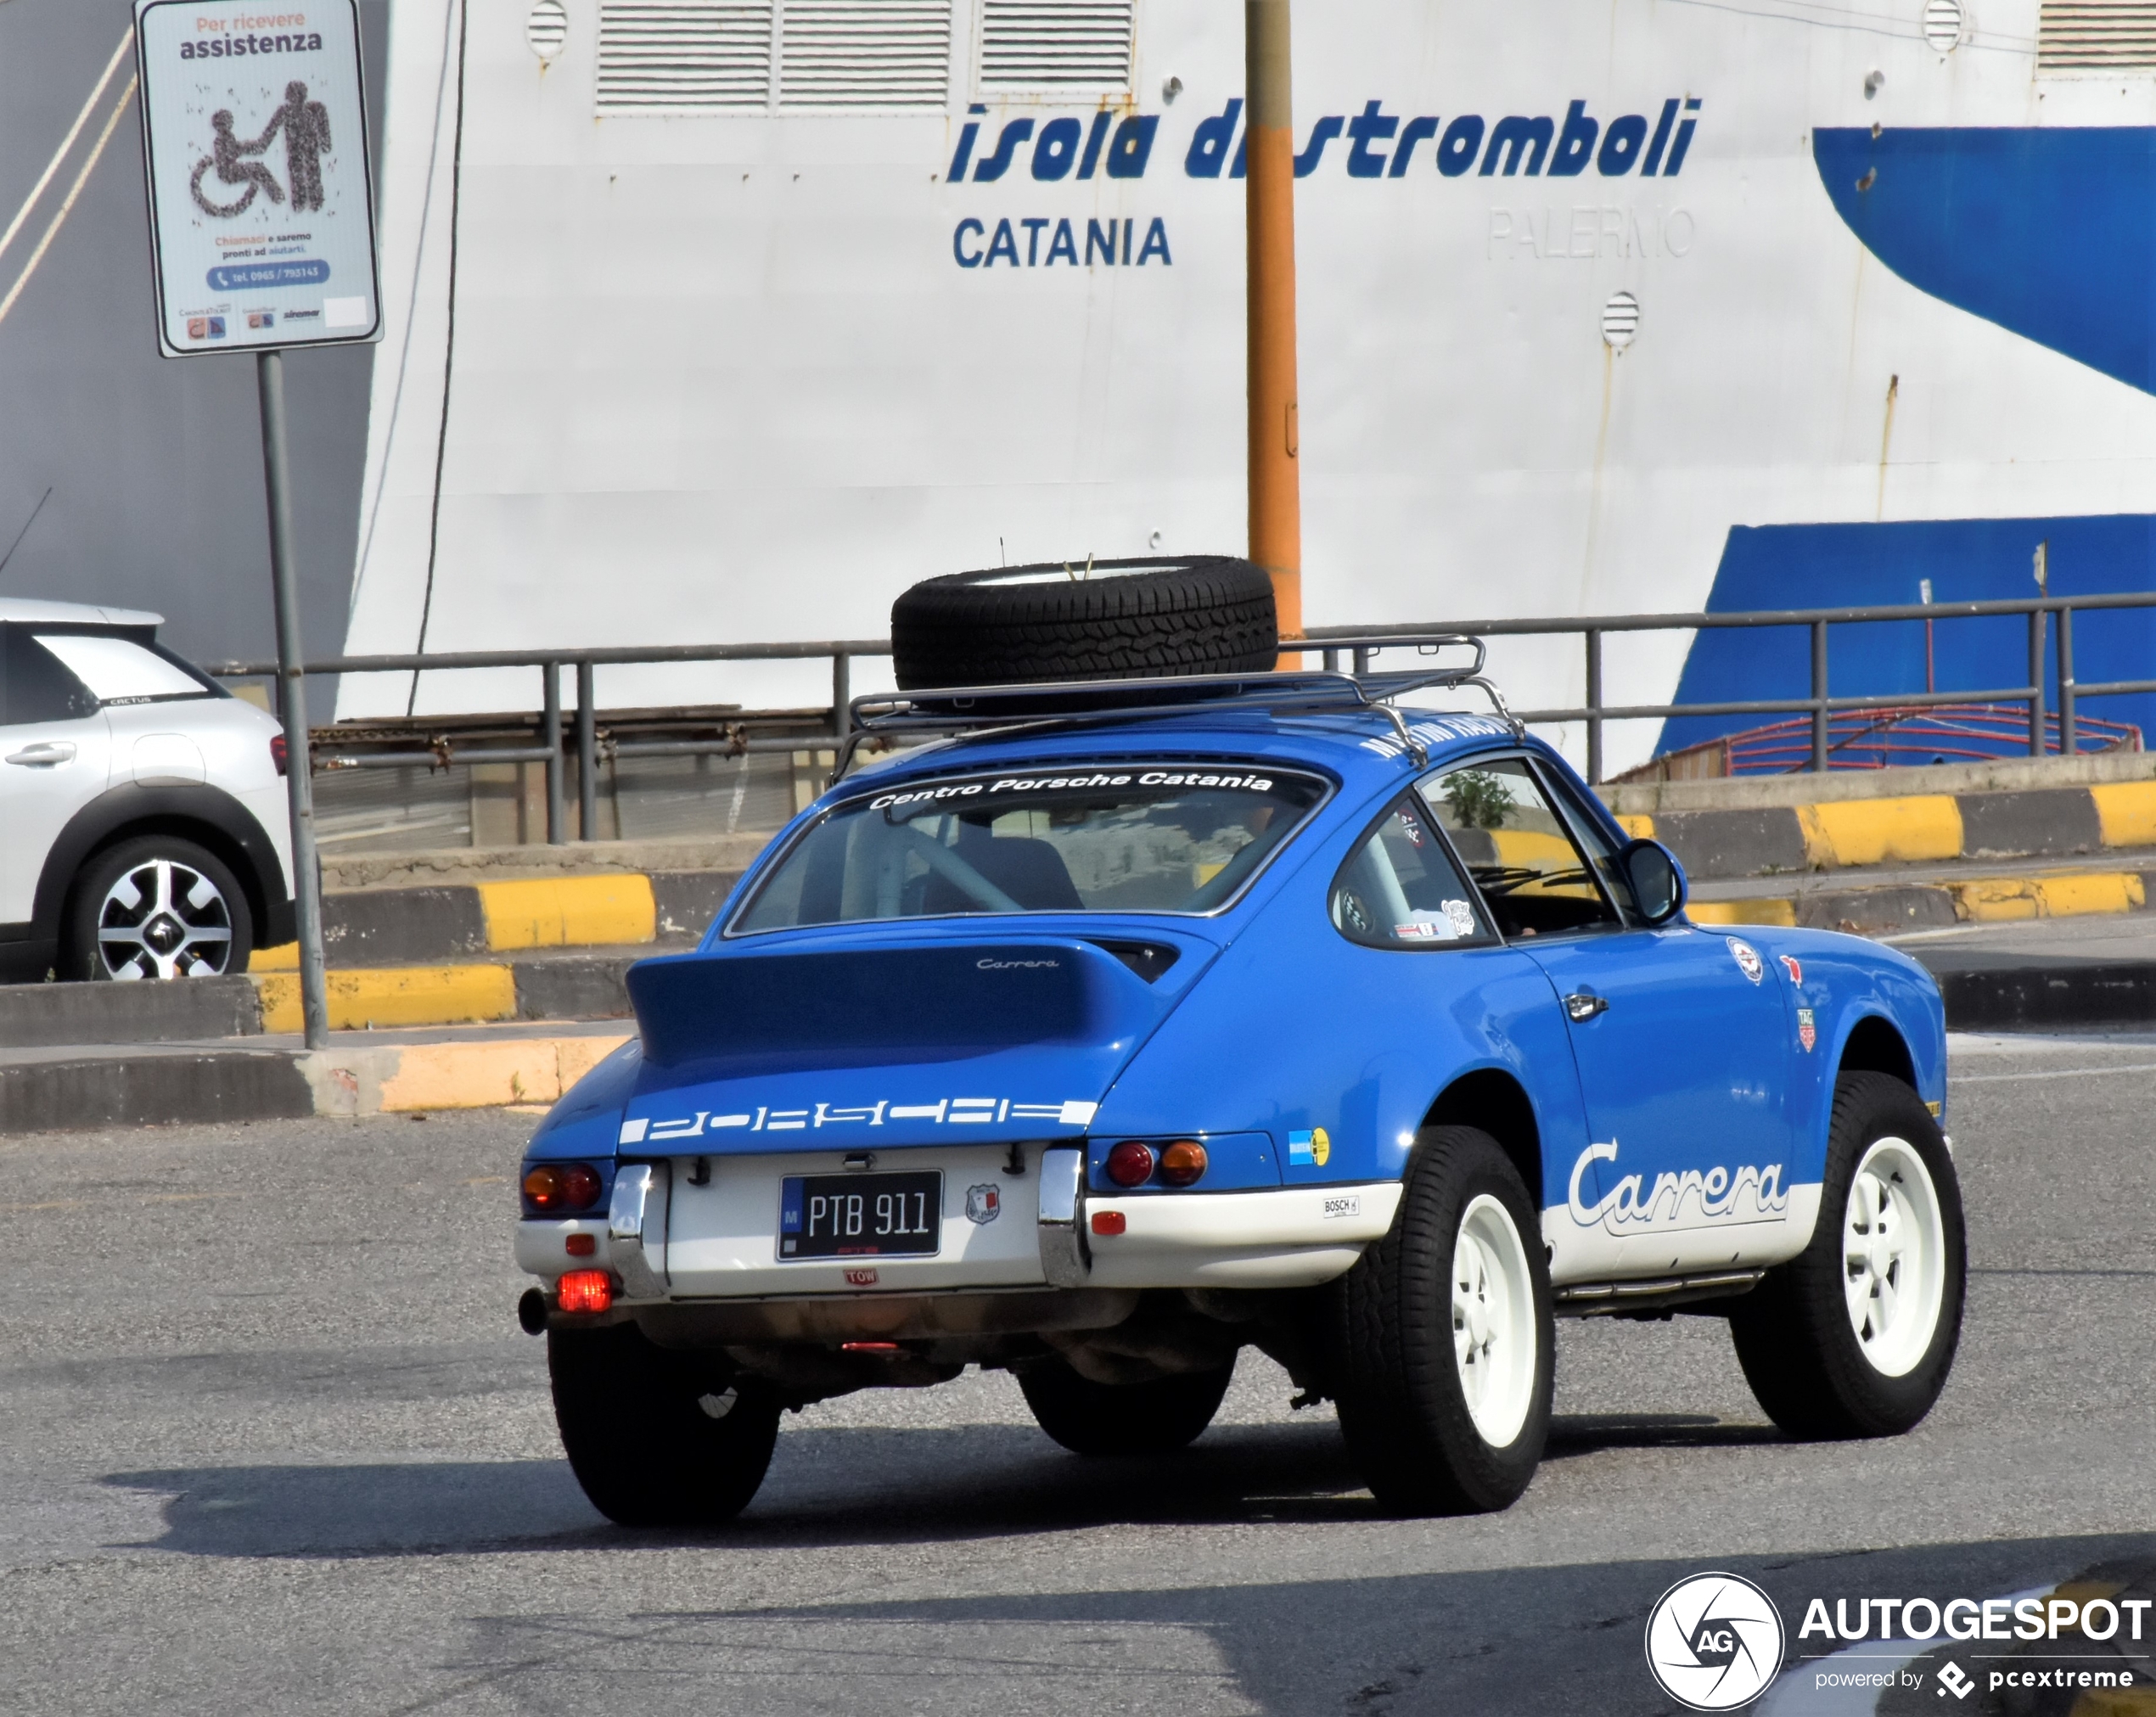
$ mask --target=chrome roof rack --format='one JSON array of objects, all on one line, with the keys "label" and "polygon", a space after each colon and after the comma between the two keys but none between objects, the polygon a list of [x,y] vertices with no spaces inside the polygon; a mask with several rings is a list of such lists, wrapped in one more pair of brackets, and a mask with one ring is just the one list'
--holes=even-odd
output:
[{"label": "chrome roof rack", "polygon": [[1384,637],[1385,648],[1416,647],[1426,654],[1453,648],[1472,652],[1469,662],[1396,672],[1355,674],[1328,670],[1053,682],[863,694],[851,702],[851,728],[839,750],[831,782],[842,779],[862,743],[912,735],[1038,732],[1124,723],[1201,711],[1260,710],[1273,713],[1375,713],[1387,719],[1418,768],[1428,761],[1426,752],[1392,701],[1417,690],[1472,687],[1482,691],[1517,738],[1524,733],[1498,689],[1482,674],[1486,651],[1483,640],[1460,633]]}]

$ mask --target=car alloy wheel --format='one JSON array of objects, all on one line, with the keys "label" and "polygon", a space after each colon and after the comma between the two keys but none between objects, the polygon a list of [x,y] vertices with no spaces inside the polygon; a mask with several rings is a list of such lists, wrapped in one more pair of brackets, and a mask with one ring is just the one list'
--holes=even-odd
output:
[{"label": "car alloy wheel", "polygon": [[98,951],[106,975],[115,980],[166,979],[220,974],[227,970],[232,952],[233,922],[230,905],[218,884],[202,872],[173,859],[152,857],[125,872],[109,885],[99,906],[97,925]]},{"label": "car alloy wheel", "polygon": [[1922,1159],[1912,1145],[1890,1136],[1873,1142],[1856,1169],[1847,1202],[1843,1232],[1844,1288],[1850,1321],[1867,1362],[1885,1377],[1902,1377],[1913,1368],[1930,1346],[1943,1300],[1945,1244],[1939,1195]]},{"label": "car alloy wheel", "polygon": [[1816,1223],[1803,1254],[1769,1270],[1759,1286],[1730,1303],[1730,1326],[1738,1358],[1755,1398],[1777,1425],[1794,1436],[1813,1438],[1871,1437],[1905,1433],[1926,1417],[1945,1384],[1958,1344],[1966,1290],[1966,1232],[1955,1165],[1943,1134],[1915,1088],[1891,1075],[1858,1069],[1838,1077]]},{"label": "car alloy wheel", "polygon": [[1535,1232],[1535,1204],[1516,1166],[1493,1137],[1476,1129],[1448,1125],[1420,1130],[1393,1226],[1327,1293],[1328,1382],[1350,1456],[1381,1507],[1404,1514],[1485,1512],[1508,1507],[1530,1483],[1546,1443],[1551,1406],[1554,1342],[1552,1295],[1543,1256],[1522,1237]]},{"label": "car alloy wheel", "polygon": [[1502,1448],[1515,1439],[1531,1405],[1536,1377],[1535,1324],[1531,1279],[1524,1247],[1510,1215],[1498,1200],[1485,1193],[1474,1198],[1463,1215],[1456,1241],[1451,1279],[1454,1349],[1463,1394],[1476,1428],[1490,1445]]}]

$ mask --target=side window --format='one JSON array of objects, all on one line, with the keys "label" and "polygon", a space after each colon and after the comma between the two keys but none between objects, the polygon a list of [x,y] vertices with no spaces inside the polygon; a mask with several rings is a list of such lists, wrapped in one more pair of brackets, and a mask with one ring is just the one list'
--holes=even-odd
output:
[{"label": "side window", "polygon": [[1620,922],[1569,831],[1524,759],[1505,758],[1454,768],[1429,778],[1422,785],[1430,807],[1466,863],[1497,927],[1508,938],[1620,929]]},{"label": "side window", "polygon": [[80,719],[96,715],[99,704],[83,684],[54,654],[44,648],[32,635],[19,626],[0,626],[0,724],[16,726]]},{"label": "side window", "polygon": [[1613,844],[1597,818],[1591,815],[1571,783],[1553,776],[1545,766],[1543,778],[1560,805],[1578,844],[1586,851],[1606,894],[1629,918],[1637,916],[1637,909],[1630,881],[1616,861],[1620,846]]},{"label": "side window", "polygon": [[1395,803],[1339,872],[1331,893],[1329,909],[1333,925],[1351,940],[1370,946],[1409,948],[1491,940],[1491,930],[1468,886],[1418,800],[1410,795]]}]

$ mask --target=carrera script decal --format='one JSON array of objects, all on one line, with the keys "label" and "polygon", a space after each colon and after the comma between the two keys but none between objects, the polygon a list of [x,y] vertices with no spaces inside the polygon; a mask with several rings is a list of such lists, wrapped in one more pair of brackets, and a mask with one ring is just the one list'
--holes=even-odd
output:
[{"label": "carrera script decal", "polygon": [[1742,1223],[1779,1219],[1787,1209],[1788,1194],[1782,1183],[1783,1164],[1744,1165],[1733,1170],[1717,1164],[1704,1171],[1662,1172],[1648,1191],[1643,1174],[1625,1174],[1592,1205],[1585,1202],[1582,1187],[1593,1163],[1618,1160],[1620,1145],[1614,1141],[1590,1144],[1575,1161],[1569,1182],[1568,1207],[1574,1222],[1583,1227],[1600,1226],[1613,1234],[1644,1234],[1678,1231],[1721,1223]]}]

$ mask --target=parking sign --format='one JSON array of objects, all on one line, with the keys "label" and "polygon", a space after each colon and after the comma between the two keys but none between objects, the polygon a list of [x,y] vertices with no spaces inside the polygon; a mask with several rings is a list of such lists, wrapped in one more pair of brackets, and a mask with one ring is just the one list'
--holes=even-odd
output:
[{"label": "parking sign", "polygon": [[378,340],[382,328],[356,1],[136,0],[137,45],[160,352],[166,356]]}]

